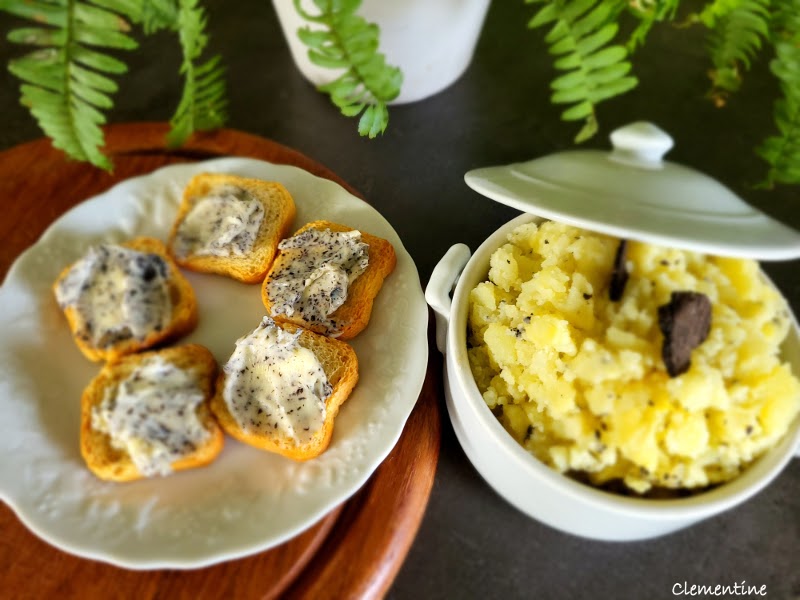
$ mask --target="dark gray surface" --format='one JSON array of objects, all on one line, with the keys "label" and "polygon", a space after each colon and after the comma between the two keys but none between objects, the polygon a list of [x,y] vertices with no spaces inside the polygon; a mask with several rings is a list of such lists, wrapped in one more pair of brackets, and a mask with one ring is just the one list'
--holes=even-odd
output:
[{"label": "dark gray surface", "polygon": [[[270,4],[264,0],[232,2],[208,1],[213,47],[224,53],[230,89],[230,127],[268,137],[295,148],[334,170],[360,191],[395,227],[417,264],[424,282],[449,245],[461,241],[473,248],[516,213],[474,193],[463,184],[463,174],[473,167],[523,160],[568,147],[577,127],[558,120],[559,110],[548,104],[550,70],[540,35],[524,29],[533,9],[520,2],[495,2],[491,8],[473,65],[456,84],[430,100],[392,108],[390,127],[382,139],[370,141],[356,137],[355,123],[342,117],[299,75],[292,63]],[[674,583],[704,584],[765,583],[769,598],[800,599],[800,460],[794,460],[769,488],[744,505],[698,526],[653,541],[614,544],[593,542],[561,534],[521,515],[492,491],[474,471],[456,441],[442,404],[444,421],[441,456],[432,497],[419,534],[391,590],[390,598],[670,598]],[[752,189],[765,170],[752,148],[771,130],[772,97],[776,91],[763,61],[755,66],[739,95],[720,111],[703,98],[707,85],[704,41],[699,31],[660,28],[636,60],[640,89],[600,109],[602,132],[589,147],[607,147],[607,134],[615,127],[640,118],[653,121],[672,134],[677,144],[669,156],[718,178],[753,204],[800,229],[800,189],[785,188],[768,192]],[[179,96],[177,45],[169,35],[144,40],[142,49],[128,59],[131,71],[123,80],[110,121],[167,120]],[[6,73],[0,74],[0,150],[39,136],[38,129],[17,101],[17,82]],[[800,311],[800,281],[797,262],[766,266],[796,311]],[[2,63],[17,49],[0,40]],[[0,15],[3,35],[13,21]]]}]

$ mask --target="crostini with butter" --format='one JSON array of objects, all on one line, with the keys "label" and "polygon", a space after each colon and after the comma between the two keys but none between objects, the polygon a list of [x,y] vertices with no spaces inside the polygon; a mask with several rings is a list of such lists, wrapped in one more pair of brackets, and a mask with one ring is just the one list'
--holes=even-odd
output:
[{"label": "crostini with butter", "polygon": [[121,357],[108,362],[86,388],[81,399],[82,410],[80,440],[81,453],[89,469],[100,479],[120,482],[161,475],[205,465],[213,461],[223,448],[224,436],[209,408],[217,373],[217,363],[210,351],[201,345],[190,344]]},{"label": "crostini with butter", "polygon": [[194,271],[219,274],[247,283],[261,283],[273,260],[279,241],[289,233],[296,211],[295,204],[288,190],[280,183],[226,174],[203,173],[193,177],[185,189],[180,207],[169,236],[168,245],[171,254],[179,265]]},{"label": "crostini with butter", "polygon": [[290,324],[279,324],[265,316],[261,324],[252,332],[238,340],[233,354],[221,370],[211,408],[222,428],[233,437],[247,444],[297,460],[308,460],[321,454],[329,446],[337,413],[358,381],[358,361],[354,350],[346,343],[319,335]]},{"label": "crostini with butter", "polygon": [[153,238],[141,237],[119,244],[101,244],[91,247],[83,257],[62,271],[53,286],[56,301],[64,313],[76,344],[86,357],[93,361],[108,360],[150,348],[160,343],[188,333],[196,326],[198,317],[196,299],[192,287],[169,256],[163,243]]},{"label": "crostini with butter", "polygon": [[262,300],[270,316],[277,321],[291,323],[320,334],[345,340],[353,338],[367,326],[371,315],[373,303],[385,280],[396,267],[396,255],[393,247],[387,240],[346,226],[326,221],[315,221],[304,226],[292,237],[282,241],[279,246],[279,252],[262,285]]}]

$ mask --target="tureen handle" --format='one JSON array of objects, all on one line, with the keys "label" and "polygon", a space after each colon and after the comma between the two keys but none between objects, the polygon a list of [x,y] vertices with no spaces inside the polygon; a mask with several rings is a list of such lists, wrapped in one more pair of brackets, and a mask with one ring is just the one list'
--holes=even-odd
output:
[{"label": "tureen handle", "polygon": [[425,291],[425,297],[427,302],[435,312],[436,326],[436,337],[437,347],[442,354],[446,354],[446,342],[451,306],[450,293],[455,287],[459,277],[470,257],[471,253],[468,247],[463,244],[456,244],[449,249],[433,270]]},{"label": "tureen handle", "polygon": [[652,123],[640,121],[624,126],[613,131],[610,136],[614,150],[611,155],[612,159],[634,166],[649,169],[661,167],[663,157],[674,145],[673,139],[665,132]]}]

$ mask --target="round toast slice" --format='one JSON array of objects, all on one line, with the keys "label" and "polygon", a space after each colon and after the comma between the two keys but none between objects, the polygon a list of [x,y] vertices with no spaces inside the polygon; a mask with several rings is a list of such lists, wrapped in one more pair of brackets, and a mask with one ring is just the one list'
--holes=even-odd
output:
[{"label": "round toast slice", "polygon": [[325,401],[325,419],[322,427],[315,432],[311,440],[306,443],[300,443],[277,432],[267,435],[249,432],[242,429],[230,411],[224,395],[226,376],[224,369],[220,370],[215,395],[211,402],[211,408],[220,425],[228,434],[242,442],[263,450],[277,453],[298,461],[305,461],[320,455],[329,446],[333,432],[335,419],[341,406],[349,396],[358,381],[358,360],[354,350],[344,342],[316,334],[288,323],[275,323],[290,334],[300,330],[299,345],[312,351],[320,363],[332,388],[332,392]]},{"label": "round toast slice", "polygon": [[83,392],[81,400],[81,420],[80,443],[81,453],[89,469],[100,479],[121,482],[131,481],[145,477],[139,470],[127,452],[113,446],[109,434],[92,428],[92,408],[100,405],[107,392],[113,394],[121,383],[150,357],[157,356],[189,373],[195,378],[204,396],[204,401],[197,406],[198,419],[209,434],[204,443],[171,464],[171,470],[178,471],[203,466],[213,461],[222,450],[225,436],[210,411],[209,403],[214,392],[217,370],[217,363],[210,351],[204,347],[196,344],[188,344],[116,358],[108,362]]},{"label": "round toast slice", "polygon": [[[335,337],[342,340],[352,339],[368,326],[374,301],[380,290],[386,277],[390,275],[396,265],[396,254],[391,243],[384,239],[360,230],[362,241],[368,245],[369,262],[365,271],[355,279],[348,289],[346,301],[329,316],[340,325],[338,334],[330,331],[324,324],[308,322],[298,315],[272,314],[273,306],[268,294],[268,285],[271,276],[285,269],[291,269],[291,262],[284,258],[285,254],[279,252],[262,285],[261,291],[262,301],[269,315],[278,322],[295,324],[318,334]],[[328,221],[321,220],[308,223],[293,234],[298,235],[309,229],[328,230],[334,232],[343,232],[354,231],[354,228]]]},{"label": "round toast slice", "polygon": [[[197,326],[198,314],[195,292],[178,267],[168,254],[165,245],[157,239],[146,237],[138,237],[118,245],[144,253],[158,254],[166,262],[169,272],[167,279],[168,292],[172,307],[171,319],[167,326],[159,331],[152,331],[142,340],[131,338],[118,341],[107,347],[98,347],[89,340],[79,335],[79,320],[74,307],[68,307],[63,311],[77,346],[88,359],[94,361],[109,360],[150,348],[160,343],[175,339],[191,332]],[[52,287],[54,291],[73,267],[74,263],[62,270]]]},{"label": "round toast slice", "polygon": [[[179,265],[193,271],[223,275],[245,283],[260,283],[264,278],[276,254],[278,243],[289,232],[296,213],[294,200],[286,188],[280,183],[226,174],[202,173],[192,178],[184,190],[182,201],[168,239],[169,252]],[[203,254],[190,254],[180,257],[176,252],[176,240],[180,225],[198,202],[224,186],[232,186],[246,191],[249,196],[260,203],[264,210],[264,216],[259,228],[251,251],[241,256],[219,256]]]}]

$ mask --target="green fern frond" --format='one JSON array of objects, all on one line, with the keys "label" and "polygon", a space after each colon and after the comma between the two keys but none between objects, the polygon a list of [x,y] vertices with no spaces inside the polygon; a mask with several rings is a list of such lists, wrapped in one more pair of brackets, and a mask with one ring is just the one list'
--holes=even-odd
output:
[{"label": "green fern frond", "polygon": [[119,7],[132,22],[141,26],[147,35],[162,30],[170,30],[178,33],[183,54],[183,59],[180,72],[184,75],[184,86],[179,104],[171,120],[171,129],[167,137],[167,145],[172,148],[182,145],[194,131],[212,129],[225,123],[227,105],[224,80],[224,71],[220,64],[220,57],[216,56],[200,65],[196,64],[207,44],[206,19],[203,9],[198,6],[198,1],[170,0],[96,0],[100,2],[124,3],[124,8]]},{"label": "green fern frond", "polygon": [[800,99],[791,95],[787,95],[775,103],[774,116],[779,131],[779,135],[768,137],[757,150],[758,154],[769,163],[770,167],[763,186],[771,189],[776,183],[791,184],[800,184]]},{"label": "green fern frond", "polygon": [[617,0],[526,0],[530,3],[547,2],[528,23],[529,29],[553,24],[545,39],[549,46],[549,52],[557,58],[554,63],[555,69],[566,72],[551,83],[552,92],[551,101],[557,104],[573,105],[562,112],[561,118],[567,121],[584,120],[584,125],[575,138],[575,142],[582,142],[594,135],[598,127],[595,109],[597,104],[606,99],[620,95],[634,88],[638,82],[636,78],[628,75],[632,65],[626,60],[628,52],[622,45],[609,45],[619,31],[616,19],[625,4]]},{"label": "green fern frond", "polygon": [[701,23],[710,29],[714,29],[719,21],[732,12],[741,5],[741,0],[713,0],[705,5],[699,13],[692,13],[687,20],[687,24]]},{"label": "green fern frond", "polygon": [[175,30],[178,22],[178,4],[177,0],[146,0],[139,3],[141,6],[141,22],[144,32],[149,35],[161,30]]},{"label": "green fern frond", "polygon": [[149,35],[161,30],[169,30],[176,31],[178,26],[178,0],[95,0],[95,3],[120,12],[136,25],[141,25],[145,34]]},{"label": "green fern frond", "polygon": [[21,0],[4,0],[0,5],[0,10],[35,22],[37,26],[14,29],[7,37],[13,43],[35,46],[39,49],[9,62],[9,71],[23,82],[20,88],[22,104],[27,107],[45,134],[51,138],[54,147],[61,149],[71,158],[87,161],[103,169],[112,170],[111,162],[101,149],[104,144],[102,125],[107,121],[103,112],[112,106],[111,94],[117,92],[117,83],[110,77],[127,71],[125,64],[105,52],[109,50],[130,50],[138,46],[127,33],[131,28],[120,12],[113,10],[112,2],[99,2],[64,0],[41,1]]},{"label": "green fern frond", "polygon": [[800,0],[776,0],[772,6],[773,10],[773,15],[771,25],[771,29],[773,33],[773,38],[777,41],[792,41],[797,44],[800,44]]},{"label": "green fern frond", "polygon": [[774,117],[779,134],[767,138],[757,150],[758,154],[767,161],[770,167],[763,185],[772,188],[776,183],[789,184],[800,184],[800,0],[784,0],[773,15],[772,26],[776,55],[770,65],[771,70],[781,84],[782,98],[776,101],[774,108]]},{"label": "green fern frond", "polygon": [[225,89],[224,72],[218,55],[200,64],[195,64],[203,52],[208,40],[205,30],[206,20],[204,10],[198,6],[198,0],[179,0],[177,24],[183,56],[181,72],[184,76],[184,88],[180,102],[171,120],[171,130],[167,138],[168,145],[173,148],[182,145],[194,131],[212,129],[223,125],[227,116],[227,103]]},{"label": "green fern frond", "polygon": [[319,87],[320,91],[327,93],[343,115],[352,117],[360,115],[358,130],[360,135],[373,138],[385,131],[389,118],[387,103],[398,96],[402,82],[402,73],[398,68],[388,65],[383,54],[379,52],[379,28],[354,13],[361,5],[361,0],[313,0],[320,14],[312,15],[302,8],[299,0],[294,0],[294,5],[299,15],[308,21],[322,27],[313,29],[307,26],[298,30],[299,39],[309,47],[308,56],[312,63],[327,68],[343,70],[343,74],[331,82]]},{"label": "green fern frond", "polygon": [[[645,43],[647,36],[654,25],[659,22],[674,19],[681,0],[631,0],[628,7],[630,11],[638,20],[638,24],[630,35],[626,44],[626,48],[630,54]],[[726,1],[736,1],[734,0],[723,0]]]},{"label": "green fern frond", "polygon": [[709,35],[709,50],[713,67],[710,73],[712,88],[710,95],[717,105],[724,105],[728,95],[738,90],[742,80],[742,71],[750,68],[751,61],[760,49],[763,40],[769,36],[769,27],[770,15],[769,10],[770,0],[739,0],[736,6],[727,11],[721,18],[715,19],[714,26]]}]

